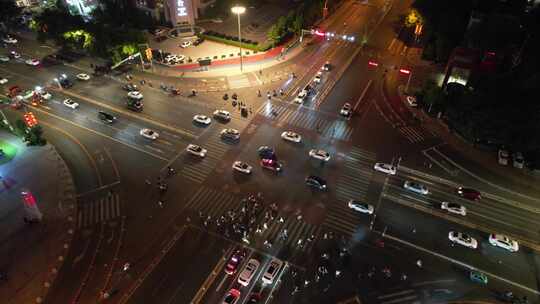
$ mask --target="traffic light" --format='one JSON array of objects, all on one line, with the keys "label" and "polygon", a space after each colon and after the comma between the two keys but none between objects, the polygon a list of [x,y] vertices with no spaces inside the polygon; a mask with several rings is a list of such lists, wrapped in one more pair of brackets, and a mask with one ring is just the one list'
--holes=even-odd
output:
[{"label": "traffic light", "polygon": [[145,51],[146,56],[149,61],[153,60],[152,59],[152,52],[151,48],[147,48]]},{"label": "traffic light", "polygon": [[26,125],[30,128],[31,128],[37,125],[38,123],[37,119],[36,119],[34,114],[32,112],[28,112],[24,114],[24,120]]}]

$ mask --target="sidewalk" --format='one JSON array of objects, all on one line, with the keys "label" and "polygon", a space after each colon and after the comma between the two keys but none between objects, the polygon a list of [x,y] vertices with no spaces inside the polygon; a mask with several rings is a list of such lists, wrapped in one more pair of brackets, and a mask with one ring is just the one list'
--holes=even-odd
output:
[{"label": "sidewalk", "polygon": [[[75,210],[75,191],[71,175],[65,163],[53,146],[49,145],[42,147],[28,147],[18,138],[0,129],[0,145],[15,147],[16,153],[13,159],[0,165],[2,180],[0,184],[0,250],[0,271],[7,273],[7,281],[0,281],[0,297],[3,303],[39,303],[44,299],[67,253],[72,236]],[[21,189],[30,190],[43,217],[41,222],[29,224],[24,222],[24,218],[27,214],[21,196]]]}]

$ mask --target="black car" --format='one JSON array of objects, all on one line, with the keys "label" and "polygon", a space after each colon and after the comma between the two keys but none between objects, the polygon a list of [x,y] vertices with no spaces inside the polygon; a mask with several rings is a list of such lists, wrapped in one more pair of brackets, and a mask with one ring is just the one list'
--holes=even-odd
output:
[{"label": "black car", "polygon": [[326,190],[327,188],[327,184],[325,180],[319,177],[314,175],[310,175],[305,179],[306,185],[311,187],[316,188],[320,190]]},{"label": "black car", "polygon": [[259,157],[263,159],[268,159],[275,160],[276,158],[276,156],[274,148],[267,146],[261,146],[260,148],[259,146],[258,153]]},{"label": "black car", "polygon": [[138,91],[138,89],[137,85],[129,83],[124,85],[123,84],[122,88],[127,91],[129,92],[134,91]]},{"label": "black car", "polygon": [[204,38],[200,37],[196,39],[193,43],[194,46],[200,45],[203,41],[204,43]]},{"label": "black car", "polygon": [[111,124],[115,122],[116,121],[116,117],[110,114],[103,111],[99,111],[98,114],[98,118],[102,121],[106,123]]},{"label": "black car", "polygon": [[66,77],[61,77],[59,80],[60,85],[61,83],[62,88],[71,88],[73,86],[73,82],[69,79]]}]

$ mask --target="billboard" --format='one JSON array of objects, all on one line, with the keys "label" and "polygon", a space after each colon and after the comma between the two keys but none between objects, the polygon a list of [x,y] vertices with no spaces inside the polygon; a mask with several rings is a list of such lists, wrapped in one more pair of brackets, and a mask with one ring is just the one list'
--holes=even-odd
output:
[{"label": "billboard", "polygon": [[198,4],[198,0],[168,0],[167,5],[168,3],[169,13],[170,19],[173,25],[186,24],[194,24],[197,17],[196,9]]}]

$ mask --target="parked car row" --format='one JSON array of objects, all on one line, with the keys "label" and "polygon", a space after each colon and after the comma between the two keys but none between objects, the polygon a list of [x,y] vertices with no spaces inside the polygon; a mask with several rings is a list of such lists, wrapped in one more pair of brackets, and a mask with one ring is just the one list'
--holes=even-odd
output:
[{"label": "parked car row", "polygon": [[[516,152],[512,153],[512,163],[513,167],[521,169],[525,166],[524,165],[525,161],[522,153],[520,152]],[[510,160],[510,152],[506,149],[502,148],[498,150],[498,163],[505,166],[509,164]]]}]

